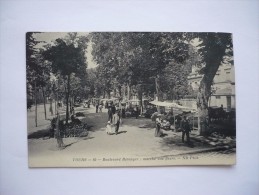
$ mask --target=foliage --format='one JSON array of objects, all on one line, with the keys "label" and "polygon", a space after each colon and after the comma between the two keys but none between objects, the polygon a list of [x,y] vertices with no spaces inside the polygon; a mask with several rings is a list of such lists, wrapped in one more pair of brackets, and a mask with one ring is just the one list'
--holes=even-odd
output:
[{"label": "foliage", "polygon": [[157,75],[162,73],[172,60],[173,60],[177,63],[169,65],[172,66],[176,64],[183,65],[188,56],[188,44],[185,43],[182,37],[184,33],[147,33],[149,32],[141,33],[128,32],[126,33],[92,33],[91,35],[93,46],[93,52],[92,52],[94,59],[99,65],[97,72],[99,78],[107,78],[98,86],[107,92],[112,88],[121,88],[123,84],[128,84],[131,86],[142,84],[143,93],[153,93],[155,89],[155,84],[154,80]]},{"label": "foliage", "polygon": [[200,121],[200,134],[206,134],[208,130],[207,117],[208,119],[208,100],[211,94],[211,85],[212,87],[214,77],[219,67],[222,62],[229,63],[233,64],[233,49],[232,38],[231,34],[227,33],[194,33],[190,35],[190,39],[197,38],[200,40],[199,47],[198,51],[201,57],[201,61],[203,65],[200,70],[200,74],[203,74],[202,80],[201,80],[198,92],[197,99],[197,105],[199,113]]},{"label": "foliage", "polygon": [[[69,113],[68,109],[69,101],[71,94],[74,96],[81,90],[80,87],[84,86],[81,81],[85,81],[86,71],[87,66],[85,53],[86,51],[87,45],[86,43],[88,39],[83,37],[77,37],[77,33],[69,33],[67,38],[63,39],[56,39],[55,44],[43,52],[44,59],[51,63],[51,67],[52,73],[56,75],[60,75],[66,82],[64,86],[66,95],[66,123],[68,123]],[[72,91],[71,89],[72,84]]]},{"label": "foliage", "polygon": [[84,51],[81,47],[77,47],[73,44],[66,44],[66,42],[65,41],[61,39],[57,39],[55,45],[51,47],[43,53],[45,59],[51,62],[52,70],[53,73],[56,74],[60,73],[63,76],[67,76],[72,74],[73,73],[80,75],[85,72],[86,66],[86,59]]},{"label": "foliage", "polygon": [[44,87],[46,84],[50,73],[49,64],[44,62],[42,55],[42,50],[36,48],[36,46],[39,42],[34,37],[35,33],[29,32],[27,33],[26,34],[26,60],[27,88],[27,92],[29,96],[30,94],[31,96],[32,90],[35,86],[40,87]]}]

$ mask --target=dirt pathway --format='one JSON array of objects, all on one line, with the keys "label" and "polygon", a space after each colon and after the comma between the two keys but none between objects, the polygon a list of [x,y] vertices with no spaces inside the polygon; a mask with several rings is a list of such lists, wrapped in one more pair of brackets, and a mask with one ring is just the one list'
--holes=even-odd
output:
[{"label": "dirt pathway", "polygon": [[[88,137],[74,138],[63,138],[66,149],[60,150],[57,149],[55,139],[29,139],[29,161],[30,165],[55,166],[53,165],[62,166],[85,166],[88,164],[93,165],[93,159],[97,159],[101,162],[105,159],[112,159],[133,158],[141,159],[151,157],[157,157],[181,154],[185,152],[195,151],[206,148],[202,143],[195,143],[193,147],[189,147],[181,142],[181,133],[175,133],[171,131],[163,131],[167,135],[163,138],[154,136],[155,129],[150,119],[141,118],[137,119],[133,118],[129,118],[123,119],[122,125],[120,127],[118,135],[106,135],[105,128],[108,118],[106,109],[103,113],[95,113],[95,108],[91,108],[83,111],[87,112],[85,120],[88,124],[94,126],[90,129]],[[83,162],[74,162],[75,159],[84,159]],[[112,160],[105,163],[107,164],[114,165]],[[145,124],[150,127],[141,128]]]}]

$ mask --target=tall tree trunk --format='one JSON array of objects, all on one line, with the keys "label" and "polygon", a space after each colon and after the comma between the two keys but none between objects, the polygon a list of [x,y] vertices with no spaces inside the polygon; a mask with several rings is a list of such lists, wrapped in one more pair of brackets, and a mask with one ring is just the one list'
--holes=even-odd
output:
[{"label": "tall tree trunk", "polygon": [[47,120],[47,116],[46,107],[46,103],[45,90],[43,86],[42,89],[43,100],[44,108],[44,112],[45,120]]},{"label": "tall tree trunk", "polygon": [[200,83],[199,92],[198,90],[197,99],[197,104],[199,120],[199,134],[202,135],[206,135],[208,131],[208,125],[207,121],[208,113],[208,99],[210,95],[210,91],[211,85],[210,87],[208,82],[207,84],[206,82],[203,78],[202,81]]},{"label": "tall tree trunk", "polygon": [[57,113],[57,104],[58,98],[56,94],[55,103],[54,101],[55,105],[55,116]]},{"label": "tall tree trunk", "polygon": [[205,134],[209,133],[208,124],[209,120],[208,113],[208,101],[211,94],[211,86],[213,82],[214,77],[222,61],[226,51],[227,44],[232,44],[232,42],[229,42],[229,34],[220,34],[222,35],[209,34],[208,36],[208,40],[205,45],[206,54],[205,55],[205,59],[204,61],[206,65],[204,69],[204,75],[200,83],[200,85],[197,96],[197,103],[198,113],[200,121],[200,127],[199,131],[200,135],[205,135]]},{"label": "tall tree trunk", "polygon": [[[209,120],[208,111],[208,101],[210,97],[211,93],[211,86],[213,82],[214,77],[218,69],[222,59],[223,58],[219,56],[215,56],[213,60],[210,60],[210,62],[208,66],[206,67],[206,71],[200,83],[200,84],[197,96],[197,105],[199,120],[199,134],[201,135],[205,135],[209,133],[208,124]],[[208,64],[208,63],[209,62],[205,63]]]},{"label": "tall tree trunk", "polygon": [[52,102],[53,104],[53,99],[51,97],[50,102],[50,106],[49,110],[51,114],[52,117],[53,115],[53,109]]},{"label": "tall tree trunk", "polygon": [[57,145],[59,149],[62,149],[63,145],[64,147],[63,139],[61,135],[60,122],[60,116],[61,115],[57,114],[56,127],[56,133]]},{"label": "tall tree trunk", "polygon": [[[72,114],[72,108],[73,106],[72,106],[72,101],[73,101],[72,97],[69,98],[69,113],[70,113],[70,116]],[[71,96],[71,95],[70,95]]]},{"label": "tall tree trunk", "polygon": [[103,93],[103,98],[106,98],[106,92],[104,88]]},{"label": "tall tree trunk", "polygon": [[140,112],[142,115],[143,109],[143,96],[142,91],[142,87],[141,83],[138,87],[138,97],[140,101]]},{"label": "tall tree trunk", "polygon": [[68,124],[69,116],[69,97],[70,93],[69,95],[70,91],[70,75],[71,74],[67,75],[67,80],[68,78],[67,82],[67,86],[66,101],[66,124]]},{"label": "tall tree trunk", "polygon": [[71,102],[72,106],[71,107],[73,111],[72,114],[75,114],[75,96],[72,96],[71,98]]},{"label": "tall tree trunk", "polygon": [[122,97],[122,88],[120,84],[118,87],[118,92],[120,97]]},{"label": "tall tree trunk", "polygon": [[128,82],[127,84],[127,99],[130,100],[131,94],[130,86]]},{"label": "tall tree trunk", "polygon": [[113,98],[117,97],[116,96],[116,87],[114,85],[113,92]]},{"label": "tall tree trunk", "polygon": [[109,88],[107,91],[107,96],[109,100],[111,97]]},{"label": "tall tree trunk", "polygon": [[36,80],[35,82],[35,87],[34,85],[35,89],[34,93],[35,103],[35,125],[37,128],[37,91]]},{"label": "tall tree trunk", "polygon": [[[155,79],[156,91],[158,101],[162,101],[163,97],[162,99],[162,95],[160,87],[160,74],[158,74]],[[158,106],[158,112],[161,113],[161,108],[162,107]]]},{"label": "tall tree trunk", "polygon": [[121,99],[125,100],[126,96],[126,86],[127,85],[123,84],[123,98]]}]

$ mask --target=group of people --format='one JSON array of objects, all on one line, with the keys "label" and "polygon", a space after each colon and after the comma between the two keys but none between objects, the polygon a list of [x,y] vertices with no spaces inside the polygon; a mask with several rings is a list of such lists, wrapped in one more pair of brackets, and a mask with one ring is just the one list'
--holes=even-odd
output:
[{"label": "group of people", "polygon": [[113,126],[115,129],[115,133],[117,136],[119,129],[119,127],[121,123],[121,114],[120,109],[116,108],[116,107],[112,102],[112,104],[108,106],[108,120],[106,128],[106,133],[110,135],[111,134],[113,133]]},{"label": "group of people", "polygon": [[[191,129],[190,124],[188,117],[184,116],[183,117],[183,118],[180,123],[180,128],[182,132],[182,141],[184,144],[185,138],[186,135],[188,145],[190,142],[190,133]],[[159,137],[163,136],[163,132],[161,128],[162,126],[162,119],[161,114],[158,114],[156,120],[156,126],[155,133],[155,137]]]},{"label": "group of people", "polygon": [[[104,106],[108,109],[108,120],[106,128],[106,132],[108,135],[115,134],[117,135],[119,130],[120,125],[122,120],[123,111],[128,110],[124,107],[120,108],[112,102]],[[177,129],[181,129],[182,133],[182,141],[184,144],[185,140],[185,136],[189,145],[190,141],[190,133],[191,129],[190,124],[188,117],[184,116],[182,117],[184,118],[176,118],[175,128]],[[155,137],[162,137],[164,134],[162,130],[162,126],[164,128],[165,124],[164,124],[166,120],[170,128],[170,126],[174,119],[173,120],[173,115],[169,113],[165,115],[161,114],[158,114],[155,120],[156,124],[155,135]],[[96,113],[101,112],[102,112],[103,107],[103,103],[97,103],[96,106]],[[137,119],[139,115],[139,109],[136,105],[133,109],[133,110],[134,115]]]},{"label": "group of people", "polygon": [[98,110],[101,114],[102,112],[103,106],[102,102],[101,104],[98,103],[95,105],[96,109],[96,113],[98,113]]}]

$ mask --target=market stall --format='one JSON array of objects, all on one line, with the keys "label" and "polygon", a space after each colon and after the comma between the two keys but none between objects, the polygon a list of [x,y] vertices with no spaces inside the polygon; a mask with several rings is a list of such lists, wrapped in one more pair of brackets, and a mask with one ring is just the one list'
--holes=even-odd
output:
[{"label": "market stall", "polygon": [[174,124],[174,129],[175,127],[175,123],[176,119],[175,121],[176,114],[178,115],[184,113],[184,112],[188,112],[192,114],[192,125],[194,130],[194,115],[197,111],[196,109],[188,107],[182,106],[174,102],[169,102],[163,101],[165,102],[155,100],[153,101],[150,102],[150,103],[157,106],[166,107],[171,108],[173,110]]}]

